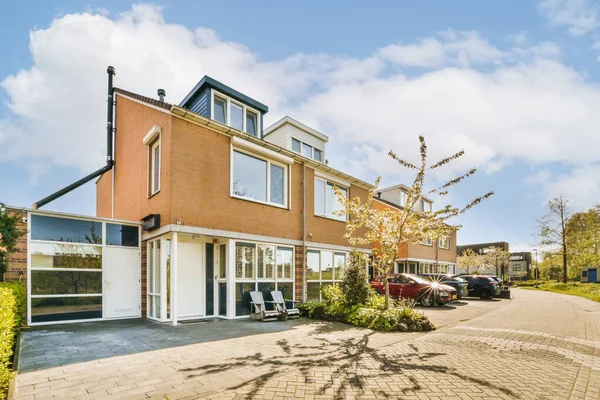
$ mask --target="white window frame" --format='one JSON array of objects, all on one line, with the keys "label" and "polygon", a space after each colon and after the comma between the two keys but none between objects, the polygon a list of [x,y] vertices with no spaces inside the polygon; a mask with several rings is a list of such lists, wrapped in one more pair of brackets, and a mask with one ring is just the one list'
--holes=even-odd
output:
[{"label": "white window frame", "polygon": [[[150,197],[156,194],[160,191],[161,183],[162,159],[162,155],[161,136],[157,136],[159,137],[149,146],[149,176],[150,180],[149,185],[149,197]],[[155,149],[158,148],[158,179],[158,183],[156,188],[155,186],[155,178],[157,173],[156,169],[155,154]]]},{"label": "white window frame", "polygon": [[[331,215],[327,214],[327,185],[331,184],[332,185],[346,190],[346,196],[348,199],[350,187],[341,184],[334,181],[329,180],[322,177],[316,176],[315,179],[315,183],[313,187],[314,196],[315,202],[314,207],[314,211],[315,215],[321,217],[343,222],[347,222],[347,214],[342,217],[337,215],[333,214],[333,209]],[[317,211],[316,202],[316,181],[321,181],[325,183],[325,197],[324,202],[325,200],[325,212],[324,214]]]},{"label": "white window frame", "polygon": [[407,194],[406,192],[401,190],[399,196],[399,202],[400,206],[404,207],[406,206],[407,198]]},{"label": "white window frame", "polygon": [[[242,116],[242,128],[241,132],[243,132],[251,136],[259,138],[261,137],[261,119],[260,117],[261,113],[257,110],[226,95],[211,88],[211,114],[210,118],[216,121],[214,118],[214,100],[216,96],[226,101],[226,120],[225,125],[231,127],[230,116],[230,108],[232,103],[242,108],[243,111]],[[249,133],[247,133],[246,118],[247,112],[253,113],[256,117],[256,136]]]},{"label": "white window frame", "polygon": [[[231,163],[230,186],[230,196],[234,198],[245,200],[267,205],[285,209],[289,209],[288,204],[289,183],[290,181],[289,175],[291,168],[287,164],[272,160],[264,156],[236,147],[232,147],[231,156],[230,155]],[[267,200],[266,202],[248,197],[238,195],[234,193],[234,152],[242,153],[247,156],[256,158],[265,161],[267,164],[266,170],[267,176],[266,184]],[[283,190],[284,200],[283,204],[275,203],[270,201],[271,195],[270,191],[271,175],[270,168],[271,164],[283,168],[284,185]]]},{"label": "white window frame", "polygon": [[[313,146],[294,137],[291,137],[290,148],[293,152],[301,155],[304,157],[310,158],[310,159],[318,162],[323,163],[325,158],[324,154],[324,150],[315,148],[315,146]],[[298,141],[300,144],[300,152],[293,150],[292,144],[294,140]],[[310,156],[307,156],[303,154],[302,153],[303,146],[307,146],[311,148]],[[315,157],[315,150],[321,152],[321,156],[322,160],[317,160]]]},{"label": "white window frame", "polygon": [[[308,248],[307,252],[315,253],[319,253],[319,279],[306,279],[306,286],[304,289],[305,296],[308,296],[308,283],[319,283],[319,287],[321,288],[323,283],[329,284],[340,284],[343,280],[343,276],[338,278],[336,275],[335,256],[338,255],[344,255],[345,261],[345,268],[350,261],[350,254],[349,252],[326,249]],[[332,254],[332,279],[322,279],[323,256],[323,252],[328,252]],[[319,300],[322,300],[322,295],[319,290]],[[304,266],[304,268],[307,269],[308,265]]]},{"label": "white window frame", "polygon": [[[438,244],[439,248],[448,250],[449,248],[450,250],[450,237],[446,237],[439,239]],[[443,245],[443,243],[446,243],[446,245]]]},{"label": "white window frame", "polygon": [[426,239],[425,237],[421,243],[422,245],[429,246],[433,246],[433,242],[432,239],[426,237]]}]

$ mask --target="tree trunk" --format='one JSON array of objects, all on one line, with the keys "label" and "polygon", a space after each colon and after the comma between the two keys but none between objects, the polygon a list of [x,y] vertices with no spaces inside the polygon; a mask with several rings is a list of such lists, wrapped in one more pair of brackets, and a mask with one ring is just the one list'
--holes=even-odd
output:
[{"label": "tree trunk", "polygon": [[389,309],[389,300],[390,296],[389,291],[389,282],[386,276],[385,281],[385,310]]},{"label": "tree trunk", "polygon": [[567,283],[568,279],[567,272],[567,252],[566,245],[563,245],[563,283]]}]

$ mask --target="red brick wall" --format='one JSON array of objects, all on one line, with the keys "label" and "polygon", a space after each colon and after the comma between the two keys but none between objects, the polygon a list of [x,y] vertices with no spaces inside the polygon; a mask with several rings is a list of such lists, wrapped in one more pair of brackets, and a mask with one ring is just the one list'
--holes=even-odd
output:
[{"label": "red brick wall", "polygon": [[[171,115],[120,96],[116,97],[115,164],[115,195],[114,218],[134,221],[138,221],[147,215],[152,213],[161,214],[161,224],[168,224],[171,219],[171,123],[172,119]],[[161,186],[160,191],[151,197],[148,196],[148,148],[143,142],[143,138],[154,125],[160,126],[162,131],[161,138]],[[111,205],[111,192],[112,186],[110,173],[106,173],[97,183],[97,210],[98,216],[110,217]]]}]

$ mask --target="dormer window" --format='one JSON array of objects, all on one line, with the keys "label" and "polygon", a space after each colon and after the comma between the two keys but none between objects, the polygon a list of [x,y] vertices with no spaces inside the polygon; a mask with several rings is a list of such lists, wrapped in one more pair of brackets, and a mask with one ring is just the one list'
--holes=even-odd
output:
[{"label": "dormer window", "polygon": [[238,130],[249,134],[257,137],[260,130],[259,124],[258,111],[255,110],[246,105],[213,90],[212,93],[212,119]]},{"label": "dormer window", "polygon": [[310,158],[323,163],[323,152],[320,150],[313,147],[294,138],[292,138],[292,151],[300,154],[308,158]]}]

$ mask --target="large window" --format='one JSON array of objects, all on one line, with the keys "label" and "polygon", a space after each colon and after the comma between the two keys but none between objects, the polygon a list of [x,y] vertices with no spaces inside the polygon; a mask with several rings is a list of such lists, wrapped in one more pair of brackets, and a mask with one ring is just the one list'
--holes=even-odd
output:
[{"label": "large window", "polygon": [[294,300],[294,277],[293,248],[267,244],[237,242],[235,249],[235,264],[236,316],[250,315],[251,309],[250,291],[262,291],[264,300],[271,300],[271,291],[278,290],[282,292],[285,299]]},{"label": "large window", "polygon": [[258,136],[260,129],[259,113],[255,110],[244,104],[236,101],[222,94],[216,94],[213,90],[213,96],[212,119],[222,123],[240,131],[242,131],[254,136]]},{"label": "large window", "polygon": [[321,300],[321,289],[326,286],[339,283],[343,278],[343,273],[347,260],[347,253],[335,252],[323,250],[309,250],[307,253],[306,278],[307,276],[307,301]]},{"label": "large window", "polygon": [[335,184],[318,178],[315,178],[315,214],[342,221],[346,220],[346,215],[336,215],[334,212],[338,210],[343,210],[343,206],[339,201],[334,190],[334,186],[337,186],[345,197],[349,196],[347,188]]},{"label": "large window", "polygon": [[233,159],[232,195],[284,207],[287,205],[287,166],[241,152],[234,149]]},{"label": "large window", "polygon": [[30,282],[30,305],[29,314],[31,323],[40,323],[96,319],[103,318],[103,245],[130,247],[139,247],[139,227],[119,224],[115,224],[94,220],[77,219],[35,214],[30,214],[29,266],[28,271]]},{"label": "large window", "polygon": [[297,139],[292,138],[292,150],[308,158],[310,158],[323,163],[323,152],[320,150],[308,144],[302,142]]}]

